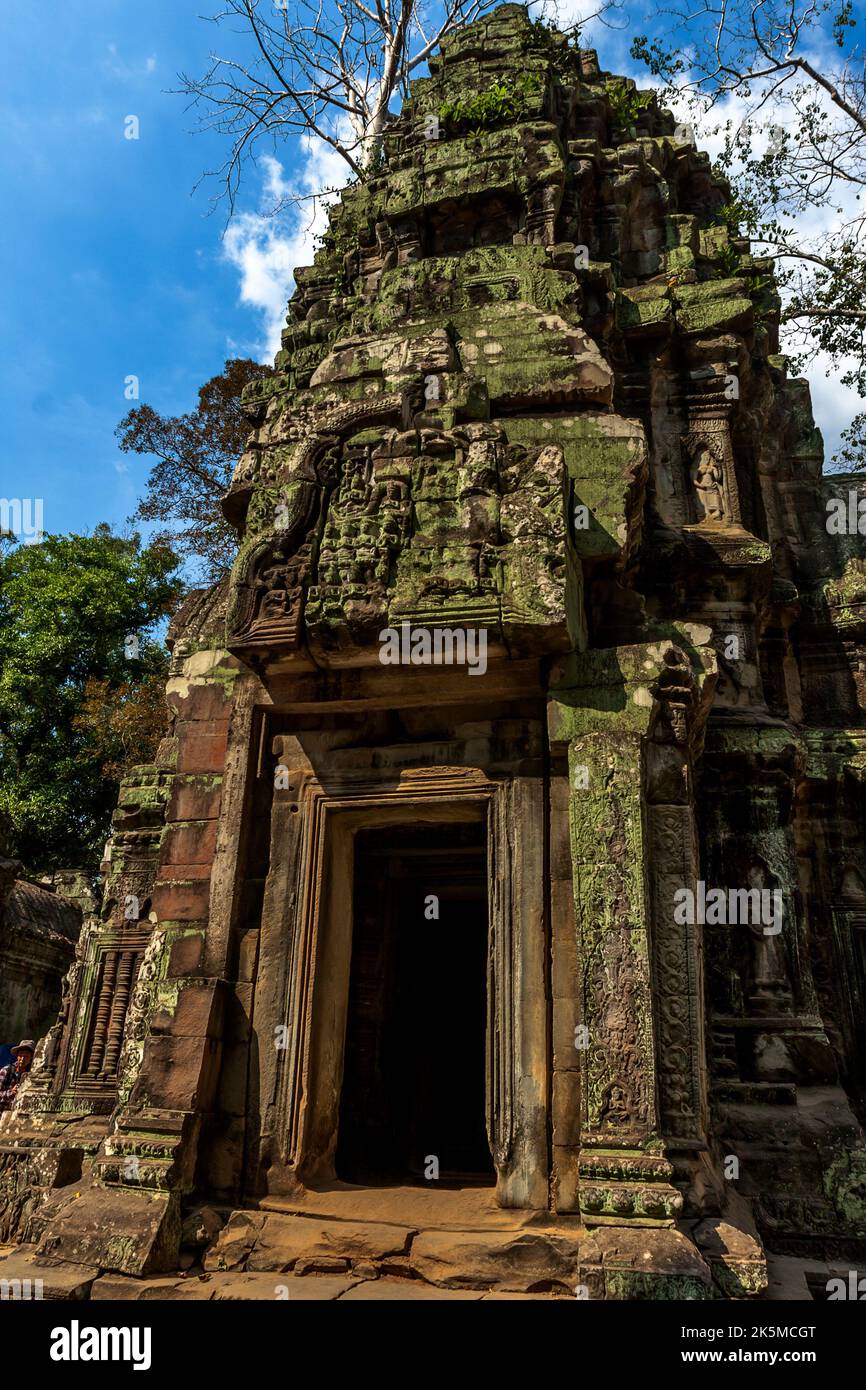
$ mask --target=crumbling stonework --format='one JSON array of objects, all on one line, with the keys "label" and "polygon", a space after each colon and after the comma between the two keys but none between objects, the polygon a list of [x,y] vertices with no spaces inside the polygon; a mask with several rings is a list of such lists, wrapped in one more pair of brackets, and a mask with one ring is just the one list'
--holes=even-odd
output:
[{"label": "crumbling stonework", "polygon": [[[408,1276],[442,1288],[584,1290],[595,1299],[759,1296],[767,1283],[762,1242],[783,1253],[856,1257],[866,1250],[865,1058],[866,904],[863,539],[828,530],[827,500],[863,485],[821,476],[821,447],[804,383],[787,378],[771,269],[725,221],[726,187],[667,114],[511,5],[449,37],[386,134],[382,169],[341,197],[313,266],[299,271],[275,375],[247,392],[252,434],[224,505],[242,540],[230,582],[191,598],[173,624],[172,735],[120,796],[103,917],[81,942],[59,1022],[17,1109],[0,1124],[0,1179],[7,1231],[49,1256],[130,1277],[178,1267],[184,1209],[205,1200],[229,1218],[204,1259],[209,1270]],[[399,1094],[378,1083],[406,983],[376,939],[373,884],[381,882],[381,940],[398,942],[411,891],[448,903],[486,901],[483,1080],[490,1220],[448,1218],[424,1165],[440,1153]],[[381,1239],[382,1191],[346,1177],[371,1157],[346,1149],[359,1108],[349,1089],[376,1076],[368,1098],[422,1146],[407,1152],[405,1236]],[[422,1023],[400,1034],[405,1092],[418,1090],[407,1056],[436,1045]],[[448,919],[440,907],[416,920],[435,938]],[[440,998],[441,1031],[470,1026]],[[430,1004],[421,972],[411,983],[421,1020]],[[455,937],[452,979],[470,971]],[[508,86],[508,103],[485,100],[495,82]]]},{"label": "crumbling stonework", "polygon": [[0,858],[0,1041],[15,1045],[21,1038],[39,1036],[53,1023],[60,999],[62,981],[71,963],[84,916],[93,906],[93,897],[84,875],[72,870],[58,871],[53,882],[35,882],[25,876],[21,862]]}]

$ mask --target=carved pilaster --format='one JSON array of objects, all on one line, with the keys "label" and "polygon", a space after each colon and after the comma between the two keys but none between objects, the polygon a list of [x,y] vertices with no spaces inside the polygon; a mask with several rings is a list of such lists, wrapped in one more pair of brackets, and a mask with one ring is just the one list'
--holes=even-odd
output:
[{"label": "carved pilaster", "polygon": [[588,768],[588,788],[573,792],[571,811],[575,898],[582,980],[582,1014],[586,1046],[582,1051],[582,1106],[579,1169],[581,1215],[591,1224],[628,1220],[652,1224],[673,1222],[682,1200],[670,1184],[672,1169],[661,1152],[657,1112],[649,926],[645,868],[646,848],[640,798],[642,749],[638,732],[624,736],[596,733],[574,741],[571,751],[572,767]]},{"label": "carved pilaster", "polygon": [[140,964],[125,1020],[121,1048],[119,1053],[117,1071],[118,1076],[117,1097],[118,1109],[122,1110],[126,1104],[140,1067],[155,997],[155,990],[162,966],[165,943],[165,931],[157,926],[151,934]]},{"label": "carved pilaster", "polygon": [[645,771],[653,933],[653,965],[657,1013],[659,1110],[663,1136],[706,1146],[707,1090],[703,1012],[704,995],[701,926],[695,922],[677,923],[674,910],[677,893],[684,888],[695,889],[700,870],[693,798],[692,756],[704,728],[696,681],[686,654],[674,646],[666,651],[664,667],[652,690],[656,702],[651,716]]},{"label": "carved pilaster", "polygon": [[[694,880],[697,861],[688,762],[697,744],[711,691],[705,676],[715,668],[709,651],[693,652],[695,667],[683,651],[669,642],[653,647],[617,648],[605,662],[590,660],[571,716],[561,707],[552,720],[554,738],[571,724],[582,731],[569,743],[572,853],[581,989],[581,1146],[579,1160],[580,1210],[588,1224],[672,1224],[683,1205],[666,1142],[669,1135],[702,1149],[706,1109],[703,1051],[700,945],[695,933],[673,928],[674,890]],[[613,730],[603,710],[628,706],[629,728]]]}]

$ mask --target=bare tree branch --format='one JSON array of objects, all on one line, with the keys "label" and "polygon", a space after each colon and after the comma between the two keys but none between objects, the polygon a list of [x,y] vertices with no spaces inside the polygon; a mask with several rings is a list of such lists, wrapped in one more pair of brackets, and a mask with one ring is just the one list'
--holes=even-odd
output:
[{"label": "bare tree branch", "polygon": [[[341,155],[349,174],[362,179],[376,162],[395,98],[407,93],[410,73],[420,69],[451,28],[482,16],[497,0],[438,0],[431,6],[415,0],[225,0],[221,9],[208,17],[226,39],[221,53],[211,53],[209,65],[202,77],[180,74],[180,90],[199,113],[199,126],[229,139],[225,161],[204,176],[219,176],[231,216],[246,160],[254,160],[263,140],[273,148],[292,135],[307,134],[317,138]],[[619,0],[602,0],[603,7],[615,6]],[[281,16],[275,24],[271,11]]]},{"label": "bare tree branch", "polygon": [[[663,83],[669,100],[691,111],[694,124],[724,141],[718,164],[735,189],[728,225],[750,236],[757,249],[778,258],[786,348],[796,347],[800,367],[823,351],[839,368],[841,380],[866,392],[866,213],[859,208],[866,179],[866,57],[857,29],[856,7],[848,0],[694,0],[683,8],[659,8],[661,38],[637,37],[631,49]],[[734,101],[742,114],[708,130],[707,122]]]}]

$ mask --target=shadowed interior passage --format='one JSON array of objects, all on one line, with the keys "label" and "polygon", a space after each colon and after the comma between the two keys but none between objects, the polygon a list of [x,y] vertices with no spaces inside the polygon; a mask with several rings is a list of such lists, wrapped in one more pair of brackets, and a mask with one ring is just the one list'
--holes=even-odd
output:
[{"label": "shadowed interior passage", "polygon": [[439,1162],[439,1182],[494,1181],[484,1119],[487,929],[485,826],[479,824],[431,825],[358,832],[355,849],[353,946],[336,1171],[341,1180],[358,1183],[425,1182],[424,1171],[433,1155]]}]

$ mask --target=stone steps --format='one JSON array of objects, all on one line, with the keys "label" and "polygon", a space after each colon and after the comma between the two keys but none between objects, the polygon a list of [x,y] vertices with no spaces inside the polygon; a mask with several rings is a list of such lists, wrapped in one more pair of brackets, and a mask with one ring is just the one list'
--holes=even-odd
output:
[{"label": "stone steps", "polygon": [[579,1238],[586,1234],[577,1224],[556,1228],[513,1223],[509,1228],[436,1228],[265,1211],[235,1211],[204,1256],[203,1267],[207,1273],[253,1273],[371,1277],[396,1277],[423,1281],[438,1288],[517,1293],[550,1292],[572,1297],[578,1281]]},{"label": "stone steps", "polygon": [[19,1247],[0,1255],[0,1301],[196,1301],[432,1301],[551,1300],[566,1293],[529,1293],[496,1289],[438,1287],[406,1272],[406,1278],[379,1277],[374,1270],[303,1274],[254,1271],[238,1271],[156,1275],[143,1278],[100,1272],[97,1268],[63,1262],[49,1262],[35,1254],[34,1247]]},{"label": "stone steps", "polygon": [[[469,1299],[661,1298],[755,1297],[766,1283],[761,1245],[741,1230],[719,1220],[704,1220],[691,1233],[671,1228],[650,1230],[608,1226],[585,1231],[576,1222],[516,1213],[513,1229],[435,1229],[237,1209],[208,1246],[186,1246],[187,1267],[157,1274],[129,1275],[44,1257],[31,1245],[0,1256],[0,1278],[9,1280],[11,1298],[229,1301],[240,1300],[289,1301]],[[664,1259],[653,1263],[660,1247]],[[196,1230],[210,1223],[196,1220]]]},{"label": "stone steps", "polygon": [[314,1275],[260,1273],[210,1274],[182,1278],[167,1276],[139,1280],[123,1276],[105,1275],[94,1284],[91,1296],[94,1300],[268,1301],[500,1301],[505,1300],[556,1301],[556,1295],[462,1289],[440,1288],[416,1279],[362,1278],[352,1275]]}]

